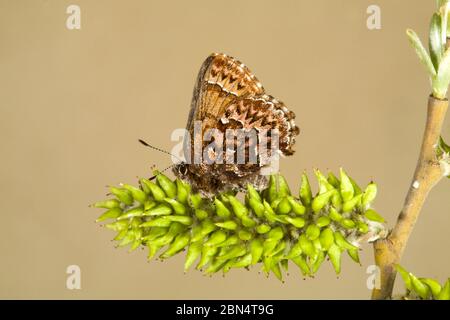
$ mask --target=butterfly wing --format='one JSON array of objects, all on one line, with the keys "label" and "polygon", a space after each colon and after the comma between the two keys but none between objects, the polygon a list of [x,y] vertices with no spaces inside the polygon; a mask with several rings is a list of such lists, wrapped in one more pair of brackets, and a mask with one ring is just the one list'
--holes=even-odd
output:
[{"label": "butterfly wing", "polygon": [[200,69],[194,89],[187,125],[187,129],[190,133],[193,128],[193,122],[196,120],[202,120],[209,118],[218,120],[223,113],[230,102],[238,98],[253,96],[264,94],[264,89],[258,80],[246,66],[239,61],[231,57],[224,54],[215,54],[211,55],[205,60]]}]

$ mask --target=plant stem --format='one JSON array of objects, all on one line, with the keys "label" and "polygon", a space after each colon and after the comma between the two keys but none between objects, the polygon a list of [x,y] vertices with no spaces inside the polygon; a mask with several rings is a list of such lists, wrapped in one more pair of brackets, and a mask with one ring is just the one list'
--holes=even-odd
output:
[{"label": "plant stem", "polygon": [[388,299],[391,297],[396,274],[395,265],[399,263],[410,235],[421,211],[423,205],[430,191],[440,180],[443,176],[441,170],[436,154],[436,149],[440,135],[442,126],[448,106],[448,100],[440,100],[431,96],[428,101],[428,107],[426,125],[419,157],[411,185],[409,190],[402,210],[398,217],[397,223],[386,239],[380,239],[374,243],[375,264],[380,268],[380,287],[373,290],[372,295],[372,299]]}]

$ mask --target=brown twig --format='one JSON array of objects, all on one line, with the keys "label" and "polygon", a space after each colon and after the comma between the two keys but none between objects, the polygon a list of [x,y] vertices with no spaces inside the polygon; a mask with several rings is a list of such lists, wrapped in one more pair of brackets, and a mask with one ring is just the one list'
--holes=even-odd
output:
[{"label": "brown twig", "polygon": [[442,126],[448,106],[448,100],[440,100],[430,96],[428,103],[428,108],[426,125],[419,157],[412,183],[409,190],[402,210],[395,226],[386,239],[380,239],[374,243],[375,264],[380,268],[380,287],[373,290],[372,295],[372,299],[388,299],[391,297],[396,275],[395,265],[399,263],[410,235],[421,211],[423,205],[430,191],[439,181],[443,176],[436,154],[436,149],[439,139]]}]

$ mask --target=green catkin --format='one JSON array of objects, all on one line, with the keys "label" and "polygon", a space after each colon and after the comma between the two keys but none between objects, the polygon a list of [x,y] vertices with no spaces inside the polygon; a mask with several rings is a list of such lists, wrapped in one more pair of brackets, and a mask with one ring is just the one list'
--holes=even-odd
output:
[{"label": "green catkin", "polygon": [[[318,192],[314,197],[307,175],[302,173],[299,197],[293,196],[285,179],[280,174],[272,175],[266,190],[258,191],[253,185],[248,185],[242,198],[234,192],[219,194],[212,199],[202,197],[201,193],[193,193],[189,184],[178,179],[172,180],[156,171],[156,183],[146,179],[139,179],[139,187],[126,184],[110,189],[115,198],[94,203],[92,207],[107,209],[96,222],[108,221],[104,226],[116,232],[114,239],[119,247],[129,246],[130,252],[142,246],[148,246],[148,259],[152,259],[161,251],[160,258],[165,260],[186,250],[184,268],[185,272],[198,260],[196,267],[211,275],[220,271],[226,274],[233,268],[248,268],[261,264],[266,275],[272,273],[281,281],[290,261],[294,262],[305,276],[313,276],[325,262],[327,256],[338,275],[341,271],[341,255],[345,250],[351,259],[359,263],[359,249],[346,239],[351,235],[353,239],[380,228],[384,219],[371,207],[377,192],[377,185],[372,181],[363,190],[341,169],[339,180],[331,171],[326,178],[318,169],[313,171],[318,183]],[[430,288],[427,297],[445,296],[444,285],[440,291],[438,284],[430,279],[414,279],[416,290],[423,289],[420,282]]]}]

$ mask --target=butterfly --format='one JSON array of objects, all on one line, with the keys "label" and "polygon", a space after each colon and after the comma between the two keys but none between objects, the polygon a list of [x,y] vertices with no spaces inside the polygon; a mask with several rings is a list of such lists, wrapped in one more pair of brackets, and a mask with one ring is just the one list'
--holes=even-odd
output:
[{"label": "butterfly", "polygon": [[[295,138],[299,133],[299,129],[294,122],[295,114],[291,111],[280,101],[271,96],[266,94],[264,88],[248,67],[236,59],[225,54],[215,53],[207,57],[200,69],[194,89],[186,129],[187,135],[184,146],[184,155],[191,161],[183,161],[174,165],[172,170],[177,177],[189,183],[194,190],[209,198],[222,192],[243,190],[250,183],[258,190],[265,188],[268,182],[267,176],[262,174],[262,169],[267,167],[272,156],[276,153],[288,156],[294,153]],[[223,139],[217,138],[217,134],[225,134],[242,130],[247,133],[253,130],[258,134],[270,132],[263,144],[258,145],[250,143],[249,139]],[[271,132],[277,132],[277,150],[268,149],[267,156],[262,156],[262,146],[272,143],[276,137]],[[239,147],[246,151],[243,162],[236,161],[236,151]],[[208,159],[202,159],[196,162],[191,160],[196,159],[198,144]],[[202,141],[203,135],[214,130],[215,134],[210,141]],[[215,147],[223,147],[226,151],[219,155],[211,145],[212,140]],[[249,161],[250,152],[257,155],[256,161]]]}]

